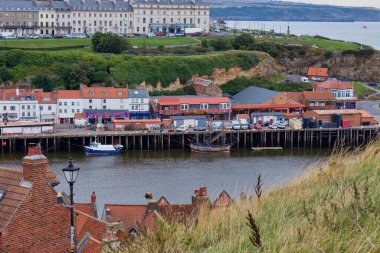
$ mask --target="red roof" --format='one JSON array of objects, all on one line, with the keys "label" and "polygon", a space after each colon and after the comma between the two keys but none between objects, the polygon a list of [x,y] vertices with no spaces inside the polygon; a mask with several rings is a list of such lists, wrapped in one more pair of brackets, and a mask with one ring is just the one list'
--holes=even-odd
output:
[{"label": "red roof", "polygon": [[182,104],[200,104],[204,103],[211,104],[230,103],[230,99],[227,97],[204,97],[198,96],[200,97],[168,97],[158,98],[157,101],[161,106],[179,105]]},{"label": "red roof", "polygon": [[145,225],[154,225],[152,224],[145,224],[147,205],[121,205],[105,204],[105,210],[109,209],[109,216],[105,217],[107,222],[123,222],[124,226],[127,231],[132,228],[139,229],[142,227],[145,227]]},{"label": "red roof", "polygon": [[91,216],[94,216],[94,208],[92,204],[90,203],[75,203],[74,205],[74,209],[84,213]]},{"label": "red roof", "polygon": [[[0,200],[0,232],[7,227],[7,226],[12,220],[18,209],[26,198],[29,193],[31,188],[20,186],[23,179],[23,171],[16,169],[0,168],[0,190],[5,192],[2,200]],[[49,167],[47,170],[47,179],[49,184],[54,186],[60,183],[57,178]]]},{"label": "red roof", "polygon": [[35,97],[37,101],[41,101],[42,93],[43,93],[42,89],[24,89],[13,88],[9,89],[0,89],[0,100],[16,101],[20,101],[21,99],[21,97],[29,96],[33,96]]},{"label": "red roof", "polygon": [[75,210],[76,226],[76,231],[77,237],[79,241],[82,240],[86,233],[88,233],[98,241],[102,241],[105,237],[107,229],[108,223],[104,221],[98,219],[92,216],[77,210]]},{"label": "red roof", "polygon": [[95,98],[107,99],[128,98],[128,90],[125,88],[102,87],[88,87],[84,85],[82,87],[82,97],[91,99],[92,98],[97,99]]},{"label": "red roof", "polygon": [[316,84],[316,91],[327,90],[325,89],[332,90],[342,90],[353,89],[353,85],[351,83],[347,82],[343,82],[332,80],[327,80],[327,81],[319,83]]},{"label": "red roof", "polygon": [[306,106],[301,104],[294,104],[278,105],[274,104],[276,105],[257,104],[238,104],[240,105],[236,105],[231,109],[235,110],[239,110],[250,109],[250,110],[255,109],[272,109],[276,110],[295,109],[302,109],[306,108]]},{"label": "red roof", "polygon": [[80,99],[81,97],[81,92],[78,90],[58,90],[57,93],[57,98],[60,99]]},{"label": "red roof", "polygon": [[323,77],[327,78],[329,76],[328,72],[328,68],[322,68],[310,67],[308,70],[307,76]]},{"label": "red roof", "polygon": [[90,235],[87,241],[81,249],[80,253],[101,253],[102,251],[102,242],[96,239]]},{"label": "red roof", "polygon": [[286,92],[286,95],[290,97],[292,99],[298,102],[300,102],[300,99],[302,95],[302,92]]},{"label": "red roof", "polygon": [[302,93],[305,98],[309,100],[333,100],[335,101],[336,99],[332,92],[328,91],[305,91]]},{"label": "red roof", "polygon": [[38,102],[41,104],[56,104],[57,100],[57,96],[55,92],[43,92]]}]

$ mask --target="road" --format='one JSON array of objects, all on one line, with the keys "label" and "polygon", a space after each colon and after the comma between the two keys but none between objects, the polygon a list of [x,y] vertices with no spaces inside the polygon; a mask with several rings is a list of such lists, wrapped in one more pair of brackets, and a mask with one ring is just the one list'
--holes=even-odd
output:
[{"label": "road", "polygon": [[362,101],[358,103],[358,109],[362,109],[367,111],[374,116],[376,120],[380,122],[380,109],[379,104],[380,106],[380,101]]}]

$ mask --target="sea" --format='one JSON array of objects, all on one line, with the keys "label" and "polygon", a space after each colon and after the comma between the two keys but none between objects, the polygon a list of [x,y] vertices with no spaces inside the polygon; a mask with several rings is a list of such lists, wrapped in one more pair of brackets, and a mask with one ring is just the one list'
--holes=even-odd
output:
[{"label": "sea", "polygon": [[334,39],[351,42],[355,42],[371,46],[380,51],[380,22],[298,22],[268,21],[227,21],[227,27],[241,29],[255,29],[268,31],[273,30],[280,33],[286,33],[288,26],[289,26],[291,33],[299,36],[304,35],[314,36],[318,35]]}]

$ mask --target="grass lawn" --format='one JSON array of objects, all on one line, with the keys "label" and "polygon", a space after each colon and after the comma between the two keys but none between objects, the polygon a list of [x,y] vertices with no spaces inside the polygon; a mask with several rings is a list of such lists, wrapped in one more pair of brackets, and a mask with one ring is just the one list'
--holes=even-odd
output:
[{"label": "grass lawn", "polygon": [[342,41],[332,40],[317,38],[312,38],[301,37],[297,38],[262,38],[257,40],[264,41],[271,41],[283,44],[289,44],[287,43],[296,44],[304,44],[312,46],[315,45],[319,48],[325,49],[328,50],[338,50],[342,51],[347,50],[353,50],[360,49],[360,45],[350,42],[346,42]]},{"label": "grass lawn", "polygon": [[[5,47],[9,48],[32,49],[51,49],[65,47],[73,47],[77,46],[90,47],[91,45],[91,40],[87,38],[83,39],[16,39],[0,40],[0,49]],[[198,42],[192,38],[182,37],[176,37],[172,38],[162,37],[148,38],[142,37],[140,38],[129,38],[129,40],[133,46],[137,46],[141,47],[145,45],[147,47],[158,46],[162,45],[165,46],[176,45],[193,44]]]},{"label": "grass lawn", "polygon": [[355,91],[356,96],[360,98],[358,99],[362,99],[369,95],[373,94],[376,92],[366,87],[365,86],[358,83],[353,83],[353,84]]}]

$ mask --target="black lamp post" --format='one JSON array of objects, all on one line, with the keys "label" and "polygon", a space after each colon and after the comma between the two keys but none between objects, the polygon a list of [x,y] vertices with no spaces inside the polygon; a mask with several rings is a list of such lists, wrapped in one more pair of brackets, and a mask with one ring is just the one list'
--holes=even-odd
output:
[{"label": "black lamp post", "polygon": [[74,166],[72,159],[71,160],[70,158],[68,167],[62,169],[63,172],[66,179],[70,186],[70,198],[71,204],[70,202],[71,220],[71,252],[74,252],[74,209],[73,204],[74,206],[73,195],[73,187],[79,173],[80,168]]}]

